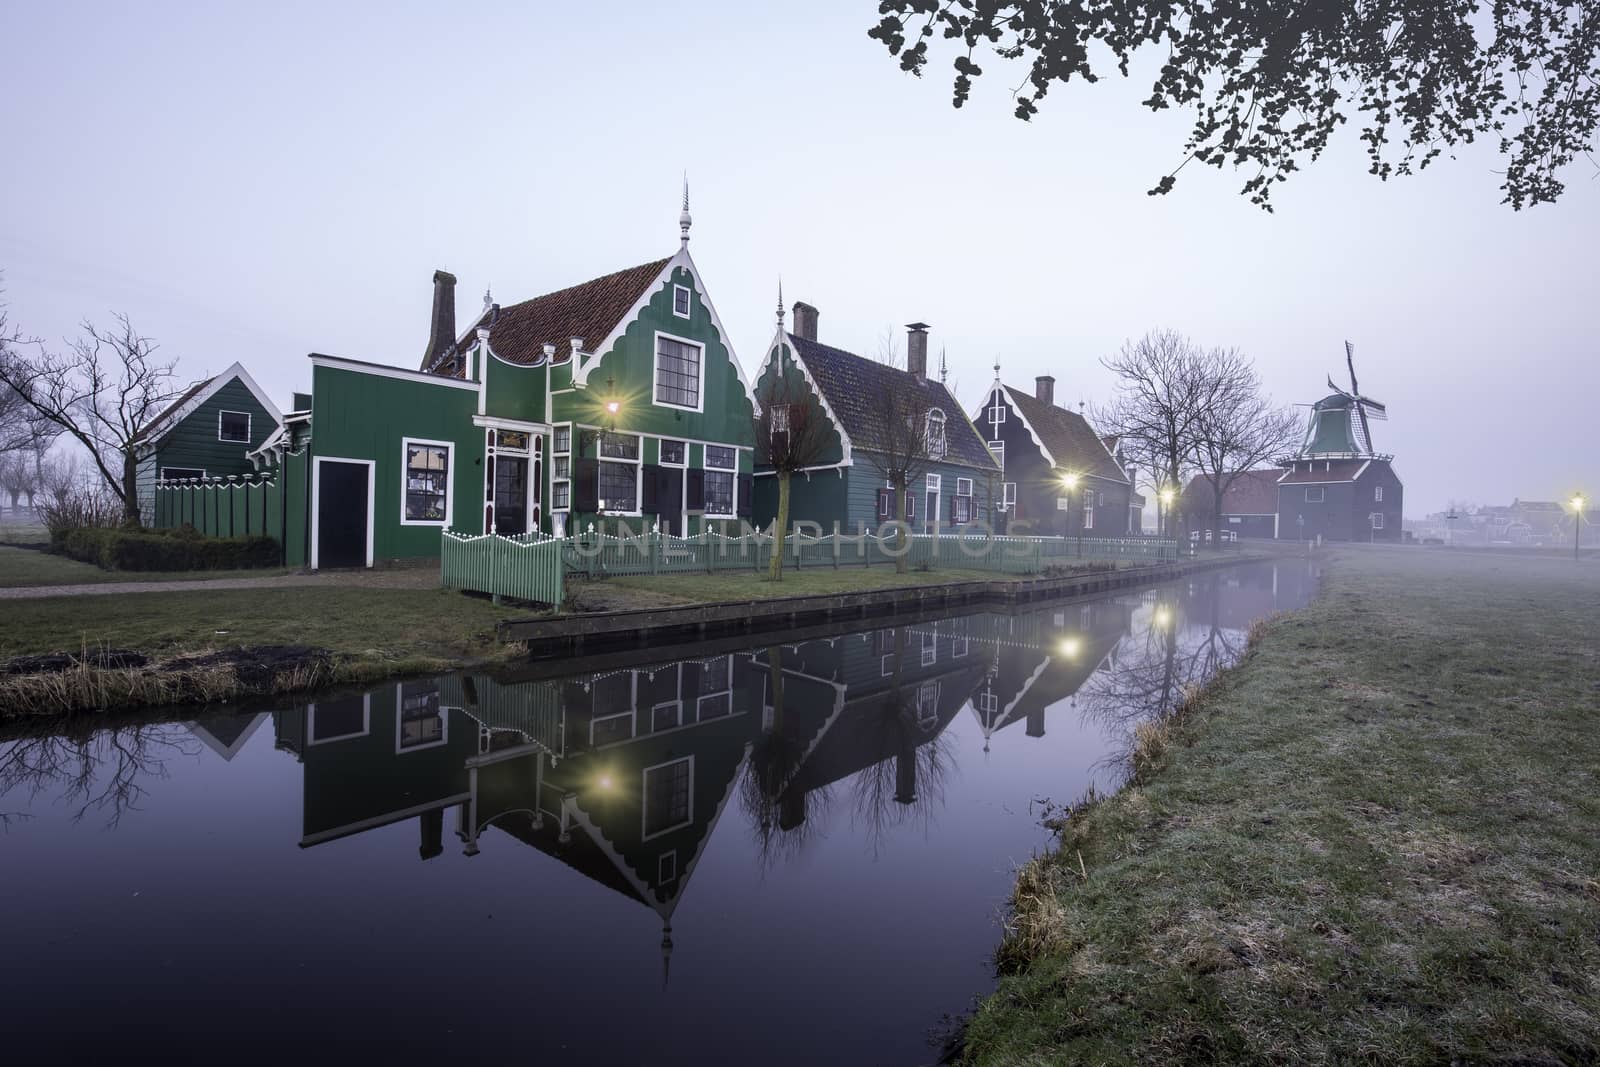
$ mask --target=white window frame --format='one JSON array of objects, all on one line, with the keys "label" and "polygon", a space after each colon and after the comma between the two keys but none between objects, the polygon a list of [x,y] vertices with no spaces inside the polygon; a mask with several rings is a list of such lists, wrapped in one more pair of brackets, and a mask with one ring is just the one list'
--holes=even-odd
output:
[{"label": "white window frame", "polygon": [[[401,682],[395,684],[395,751],[396,755],[412,753],[446,745],[448,744],[449,719],[448,708],[441,706],[435,707],[441,722],[442,729],[439,739],[422,744],[406,747],[402,746],[401,732],[404,720],[404,687],[407,683]],[[437,699],[440,695],[436,688],[432,693]]]},{"label": "white window frame", "polygon": [[633,740],[637,735],[637,723],[635,710],[631,709],[625,711],[591,718],[589,724],[589,747],[594,748],[604,747],[595,742],[595,726],[601,722],[610,722],[617,719],[627,717],[630,721],[628,736],[614,741],[607,742],[606,745],[624,743]]},{"label": "white window frame", "polygon": [[[455,447],[454,442],[406,437],[401,438],[401,494],[399,516],[401,526],[432,526],[446,529],[450,528],[453,516],[453,485],[455,477],[454,455]],[[446,452],[445,485],[445,515],[443,520],[414,520],[406,517],[406,498],[408,487],[408,449],[413,445],[444,448]]]},{"label": "white window frame", "polygon": [[1082,504],[1082,521],[1080,529],[1085,531],[1094,529],[1095,499],[1095,490],[1087,489],[1083,491]]},{"label": "white window frame", "polygon": [[651,733],[657,732],[656,721],[656,712],[664,708],[676,708],[672,724],[664,729],[673,729],[683,724],[683,702],[679,700],[672,700],[657,703],[651,706],[649,724]]},{"label": "white window frame", "polygon": [[955,495],[970,497],[973,495],[973,491],[974,483],[972,478],[957,477],[956,482],[956,488]]},{"label": "white window frame", "polygon": [[[925,416],[924,440],[926,453],[930,459],[941,460],[948,454],[948,436],[947,431],[948,419],[942,408],[936,406],[930,408]],[[934,431],[936,425],[938,429],[937,437]]]},{"label": "white window frame", "polygon": [[[247,411],[219,410],[218,414],[217,435],[217,440],[224,443],[248,445],[253,438],[253,414]],[[222,437],[222,420],[225,415],[244,415],[246,419],[246,434],[243,440]]]},{"label": "white window frame", "polygon": [[[732,490],[730,494],[731,511],[725,513],[706,510],[707,502],[703,500],[703,517],[708,518],[731,518],[739,515],[739,503],[738,450],[737,446],[707,443],[702,445],[702,470],[706,472],[730,473],[732,477]],[[712,465],[709,452],[713,448],[726,449],[732,453],[732,466]]]},{"label": "white window frame", "polygon": [[[161,467],[160,472],[159,481],[178,481],[203,480],[206,476],[206,471],[202,468],[176,467]],[[198,471],[198,479],[192,478],[179,478],[171,477],[166,473],[171,470],[194,471]]]},{"label": "white window frame", "polygon": [[1374,487],[1375,491],[1374,500],[1376,502],[1383,502],[1383,487],[1380,485]]},{"label": "white window frame", "polygon": [[1376,530],[1385,529],[1385,523],[1384,514],[1380,511],[1371,513],[1369,519],[1371,529]]},{"label": "white window frame", "polygon": [[[658,438],[658,465],[680,469],[687,467],[689,451],[689,443],[686,439],[672,438]],[[662,447],[670,443],[682,446],[683,454],[683,459],[676,462],[665,459]]]},{"label": "white window frame", "polygon": [[1001,510],[1009,512],[1015,508],[1017,493],[1017,483],[1013,482],[1002,482],[1002,499]]},{"label": "white window frame", "polygon": [[1003,476],[1005,469],[1005,458],[1006,450],[1004,441],[989,442],[988,447],[992,457],[997,463]]},{"label": "white window frame", "polygon": [[[695,768],[695,756],[691,754],[687,756],[672,759],[641,769],[641,841],[647,841],[667,834],[691,825],[693,821]],[[649,799],[648,776],[651,771],[674,765],[686,761],[688,765],[687,813],[684,820],[651,833],[644,832],[648,822],[648,805]]]},{"label": "white window frame", "polygon": [[[686,319],[692,319],[692,292],[688,287],[674,284],[674,289],[672,310],[675,317]],[[677,298],[680,293],[684,295],[684,301],[685,311],[679,313],[677,305]]]},{"label": "white window frame", "polygon": [[[703,412],[706,374],[706,345],[700,341],[658,330],[654,335],[650,373],[652,405],[675,410]],[[664,338],[696,348],[700,354],[696,404],[692,407],[668,402],[658,399],[659,384],[658,379],[659,341]]]},{"label": "white window frame", "polygon": [[307,710],[307,719],[306,742],[307,746],[332,743],[366,736],[370,733],[371,723],[371,693],[367,692],[362,695],[363,709],[363,724],[360,731],[318,739],[316,736],[315,721],[317,706],[315,702],[309,704]]},{"label": "white window frame", "polygon": [[[595,441],[596,463],[596,498],[601,514],[636,518],[642,514],[642,475],[644,440],[642,434],[616,432],[608,434],[603,431]],[[630,464],[635,466],[635,493],[631,509],[624,511],[609,507],[599,497],[601,468],[605,463],[620,464]],[[635,452],[635,458],[631,460],[604,456],[604,441],[606,436],[633,437],[639,442]]]},{"label": "white window frame", "polygon": [[942,475],[937,473],[928,473],[925,477],[925,488],[927,492],[938,493],[942,491]]},{"label": "white window frame", "polygon": [[921,682],[918,687],[915,700],[915,708],[918,725],[924,729],[930,729],[938,720],[939,704],[941,692],[941,685],[937,679]]},{"label": "white window frame", "polygon": [[931,631],[921,634],[920,661],[921,666],[925,667],[935,665],[937,661],[937,633]]},{"label": "white window frame", "polygon": [[880,668],[882,677],[891,677],[894,673],[894,666],[895,652],[882,655],[881,659]]},{"label": "white window frame", "polygon": [[[678,878],[677,855],[677,850],[672,850],[658,855],[658,866],[656,887],[660,887],[676,883]],[[670,860],[670,871],[668,866]]]},{"label": "white window frame", "polygon": [[970,636],[963,634],[952,638],[952,648],[951,652],[952,658],[962,658],[969,654],[970,648]]},{"label": "white window frame", "polygon": [[989,421],[992,427],[998,428],[999,424],[1004,423],[1007,419],[1007,408],[997,395],[989,411]]},{"label": "white window frame", "polygon": [[770,431],[773,436],[781,433],[786,434],[790,431],[790,406],[787,402],[773,405],[770,414]]},{"label": "white window frame", "polygon": [[[1309,503],[1326,503],[1325,491],[1325,487],[1306,487],[1304,502]],[[1314,497],[1311,495],[1314,491],[1317,495]]]},{"label": "white window frame", "polygon": [[[575,427],[569,423],[561,423],[551,426],[551,514],[570,514],[572,499],[572,439]],[[555,476],[556,457],[565,457],[568,462],[568,474],[565,478]],[[567,504],[559,507],[555,506],[557,484],[565,484],[567,491]],[[563,450],[556,450],[556,432],[559,428],[567,431],[567,447]]]}]

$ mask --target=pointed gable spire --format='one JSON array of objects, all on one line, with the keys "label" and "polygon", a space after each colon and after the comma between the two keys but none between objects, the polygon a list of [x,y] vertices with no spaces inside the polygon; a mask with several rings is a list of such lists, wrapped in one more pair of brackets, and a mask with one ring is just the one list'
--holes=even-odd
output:
[{"label": "pointed gable spire", "polygon": [[997,354],[993,367],[995,374],[995,381],[997,384],[1000,380],[1000,373],[1001,367],[1000,362],[1000,358]]},{"label": "pointed gable spire", "polygon": [[689,188],[685,171],[683,183],[682,208],[679,221],[681,236],[681,243],[685,248],[689,241],[689,235],[692,222],[692,217],[690,213],[689,196]]},{"label": "pointed gable spire", "polygon": [[777,315],[777,323],[779,331],[783,331],[785,320],[785,305],[783,297],[781,274],[778,280],[778,297],[776,313]]},{"label": "pointed gable spire", "polygon": [[941,384],[947,384],[948,370],[945,346],[941,346],[941,350],[939,368],[939,377]]}]

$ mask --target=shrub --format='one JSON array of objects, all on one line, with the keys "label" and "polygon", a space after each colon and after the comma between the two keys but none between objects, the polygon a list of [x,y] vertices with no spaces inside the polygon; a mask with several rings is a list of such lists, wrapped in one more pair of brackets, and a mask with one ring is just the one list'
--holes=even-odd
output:
[{"label": "shrub", "polygon": [[111,528],[121,521],[122,509],[120,501],[102,488],[93,486],[67,486],[54,491],[39,509],[40,516],[50,535],[51,551],[63,552],[66,538],[71,531],[84,528]]},{"label": "shrub", "polygon": [[273,538],[261,536],[222,539],[202,537],[191,528],[162,531],[97,527],[86,527],[67,531],[62,549],[69,556],[107,569],[133,571],[169,571],[235,569],[276,566],[279,561],[279,547]]}]

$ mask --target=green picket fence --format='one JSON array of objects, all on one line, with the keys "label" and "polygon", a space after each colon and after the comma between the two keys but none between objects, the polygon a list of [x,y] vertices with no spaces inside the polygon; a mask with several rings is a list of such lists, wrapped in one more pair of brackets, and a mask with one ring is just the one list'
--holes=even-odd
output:
[{"label": "green picket fence", "polygon": [[489,593],[496,596],[559,606],[563,599],[565,566],[562,559],[563,539],[535,536],[507,537],[494,534],[477,536],[457,534],[447,530],[441,535],[441,584],[445,587]]}]

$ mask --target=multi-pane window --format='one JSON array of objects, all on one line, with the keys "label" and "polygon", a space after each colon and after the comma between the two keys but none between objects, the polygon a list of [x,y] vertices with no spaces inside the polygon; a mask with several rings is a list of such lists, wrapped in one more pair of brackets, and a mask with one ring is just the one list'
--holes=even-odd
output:
[{"label": "multi-pane window", "polygon": [[1384,528],[1385,520],[1384,514],[1380,512],[1375,512],[1370,515],[1372,529],[1376,530]]},{"label": "multi-pane window", "polygon": [[641,439],[635,435],[607,433],[601,436],[600,447],[601,461],[598,465],[598,504],[601,510],[628,512],[636,510],[638,505],[638,463]]},{"label": "multi-pane window", "polygon": [[675,440],[661,440],[660,445],[660,463],[671,465],[683,465],[686,461],[686,442]]},{"label": "multi-pane window", "polygon": [[405,498],[404,517],[407,522],[444,523],[448,517],[448,474],[450,448],[446,445],[408,443],[405,446]]},{"label": "multi-pane window", "polygon": [[1375,486],[1374,497],[1375,502],[1383,502],[1383,486]]},{"label": "multi-pane window", "polygon": [[553,453],[567,453],[571,451],[571,443],[572,429],[570,425],[556,426],[553,432]]},{"label": "multi-pane window", "polygon": [[926,416],[925,443],[927,456],[932,459],[942,459],[947,452],[946,433],[946,415],[940,408],[932,408]]},{"label": "multi-pane window", "polygon": [[993,458],[1003,473],[1005,465],[1005,446],[1004,442],[992,442],[988,446]]},{"label": "multi-pane window", "polygon": [[1009,511],[1015,508],[1017,497],[1017,483],[1011,482],[1002,483],[1002,505],[1003,509]]},{"label": "multi-pane window", "polygon": [[671,830],[689,822],[691,817],[690,795],[691,777],[691,759],[685,758],[644,770],[644,836],[648,838]]},{"label": "multi-pane window", "polygon": [[1096,498],[1095,491],[1086,489],[1083,494],[1083,522],[1082,529],[1087,530],[1093,529]]},{"label": "multi-pane window", "polygon": [[663,336],[657,340],[655,386],[655,403],[697,410],[700,406],[701,369],[702,351],[700,347]]},{"label": "multi-pane window", "polygon": [[445,739],[445,713],[439,708],[439,692],[430,685],[424,688],[411,684],[402,684],[401,689],[397,749],[403,751],[442,743]]},{"label": "multi-pane window", "polygon": [[243,412],[222,411],[219,416],[218,440],[225,442],[249,443],[250,438],[251,414]]},{"label": "multi-pane window", "polygon": [[930,729],[937,721],[940,690],[940,683],[936,681],[927,681],[919,686],[916,696],[916,712],[918,725],[924,729]]},{"label": "multi-pane window", "polygon": [[685,318],[689,317],[691,312],[690,293],[689,288],[682,286],[675,286],[673,306],[674,314]]},{"label": "multi-pane window", "polygon": [[972,522],[972,499],[970,494],[963,495],[958,493],[952,500],[952,508],[951,521],[955,524],[965,524]]},{"label": "multi-pane window", "polygon": [[737,459],[736,450],[729,447],[706,445],[705,452],[704,512],[712,516],[732,516],[735,512],[735,471]]},{"label": "multi-pane window", "polygon": [[571,425],[555,426],[552,437],[552,448],[553,456],[551,496],[553,510],[565,510],[570,508],[571,496],[571,488],[570,481],[572,460],[570,454],[572,435]]},{"label": "multi-pane window", "polygon": [[1305,489],[1305,502],[1324,502],[1325,498],[1325,491],[1324,487],[1314,487]]}]

